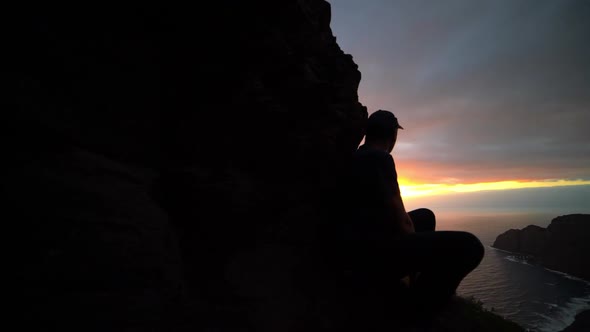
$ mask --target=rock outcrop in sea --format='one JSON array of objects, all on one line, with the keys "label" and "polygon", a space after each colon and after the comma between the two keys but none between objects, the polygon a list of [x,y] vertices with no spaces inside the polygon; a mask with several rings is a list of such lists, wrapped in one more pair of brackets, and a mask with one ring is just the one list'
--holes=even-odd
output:
[{"label": "rock outcrop in sea", "polygon": [[590,280],[590,233],[590,214],[572,214],[556,217],[546,229],[535,225],[529,225],[521,230],[511,229],[498,236],[494,242],[493,247],[512,252],[528,255],[537,262],[550,269],[562,272],[585,279]]}]

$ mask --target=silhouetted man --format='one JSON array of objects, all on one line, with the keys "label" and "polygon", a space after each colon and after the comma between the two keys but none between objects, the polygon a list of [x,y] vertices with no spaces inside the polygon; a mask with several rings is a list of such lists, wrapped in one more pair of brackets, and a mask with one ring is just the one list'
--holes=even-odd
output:
[{"label": "silhouetted man", "polygon": [[483,246],[475,236],[467,232],[451,231],[435,231],[435,214],[426,208],[407,212],[400,193],[394,160],[390,154],[395,146],[399,129],[403,129],[394,114],[388,111],[380,110],[370,115],[368,119],[364,144],[354,154],[351,181],[353,193],[351,218],[346,218],[345,232],[350,250],[351,261],[361,287],[381,297],[390,289],[397,288],[399,279],[408,275],[417,276],[412,282],[409,291],[410,303],[404,302],[411,308],[410,312],[432,313],[439,309],[455,292],[461,280],[479,264],[484,254]]}]

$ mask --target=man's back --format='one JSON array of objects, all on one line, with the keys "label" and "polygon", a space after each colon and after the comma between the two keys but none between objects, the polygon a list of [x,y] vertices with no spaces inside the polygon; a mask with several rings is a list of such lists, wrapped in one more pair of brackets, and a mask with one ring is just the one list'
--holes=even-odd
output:
[{"label": "man's back", "polygon": [[393,160],[390,154],[384,151],[370,148],[362,145],[354,154],[352,163],[350,180],[351,184],[351,196],[355,200],[352,204],[351,210],[354,217],[360,223],[359,227],[366,230],[380,232],[379,237],[386,236],[390,241],[395,232],[395,223],[394,216],[391,206],[391,201],[395,196],[399,194],[397,183],[397,176]]},{"label": "man's back", "polygon": [[343,259],[335,264],[343,264],[352,270],[358,271],[362,274],[372,275],[373,280],[378,269],[382,273],[388,260],[387,249],[391,244],[396,232],[391,206],[388,202],[395,193],[396,185],[395,172],[392,157],[386,152],[361,146],[354,154],[350,164],[343,177],[343,190],[339,193],[342,197],[338,213],[339,217],[337,221],[331,224],[330,236],[334,241],[333,246],[334,256]]}]

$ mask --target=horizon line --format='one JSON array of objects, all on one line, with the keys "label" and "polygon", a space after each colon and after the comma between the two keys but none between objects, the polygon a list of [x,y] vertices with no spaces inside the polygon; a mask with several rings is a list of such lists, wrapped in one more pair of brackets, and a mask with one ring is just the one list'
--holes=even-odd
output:
[{"label": "horizon line", "polygon": [[490,182],[485,182],[465,184],[449,184],[445,183],[433,184],[419,184],[413,183],[409,180],[400,177],[399,181],[400,189],[403,198],[410,198],[443,196],[464,193],[497,191],[525,189],[564,187],[590,185],[590,180],[578,179],[573,180],[561,179],[551,179],[530,181],[514,180],[506,180]]}]

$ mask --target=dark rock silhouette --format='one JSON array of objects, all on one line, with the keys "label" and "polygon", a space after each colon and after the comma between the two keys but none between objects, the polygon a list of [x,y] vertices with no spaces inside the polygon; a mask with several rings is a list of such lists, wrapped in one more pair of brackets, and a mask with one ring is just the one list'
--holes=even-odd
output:
[{"label": "dark rock silhouette", "polygon": [[530,225],[521,230],[512,229],[498,236],[494,242],[493,247],[504,250],[529,255],[541,264],[551,269],[563,272],[586,279],[590,279],[590,265],[587,258],[590,257],[590,223],[590,214],[572,214],[558,217],[552,220],[550,224],[546,229],[535,225]]},{"label": "dark rock silhouette", "polygon": [[24,322],[40,324],[53,331],[82,325],[82,330],[144,329],[168,331],[201,328],[280,331],[300,330],[312,311],[306,291],[316,225],[333,189],[335,171],[359,143],[367,113],[356,96],[360,74],[350,56],[343,53],[330,29],[330,5],[322,0],[227,1],[196,8],[159,4],[127,8],[123,5],[88,9],[71,5],[62,8],[54,4],[13,10],[2,38],[8,58],[3,64],[3,78],[10,87],[5,95],[9,105],[3,112],[3,185],[10,198],[5,203],[16,231],[10,233],[20,243],[18,277],[22,282]]},{"label": "dark rock silhouette", "polygon": [[10,10],[2,37],[6,60],[2,62],[2,79],[8,83],[2,115],[2,181],[6,223],[14,227],[7,233],[18,244],[16,274],[20,299],[16,304],[21,330],[132,331],[304,331],[325,328],[342,317],[342,311],[329,316],[318,293],[318,224],[338,220],[339,171],[360,141],[367,112],[356,96],[361,75],[352,59],[339,48],[330,29],[330,6],[323,0],[258,0],[197,3],[198,8],[164,4],[97,6],[90,10],[78,5],[43,4]]},{"label": "dark rock silhouette", "polygon": [[549,240],[550,236],[546,229],[535,225],[530,225],[520,230],[512,229],[498,236],[493,246],[500,249],[527,254],[535,255],[543,251]]}]

